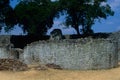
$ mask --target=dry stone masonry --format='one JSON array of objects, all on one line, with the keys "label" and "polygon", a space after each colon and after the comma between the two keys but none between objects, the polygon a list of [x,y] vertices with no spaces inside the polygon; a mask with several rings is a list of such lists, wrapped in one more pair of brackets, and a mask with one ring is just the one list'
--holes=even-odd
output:
[{"label": "dry stone masonry", "polygon": [[112,41],[114,41],[118,42],[118,59],[120,62],[120,31],[112,33],[109,37]]},{"label": "dry stone masonry", "polygon": [[23,50],[19,48],[14,48],[14,46],[11,42],[11,36],[9,35],[1,35],[0,38],[0,59],[5,58],[13,59],[20,60],[24,60],[22,59],[23,57],[23,53],[22,55],[23,51]]},{"label": "dry stone masonry", "polygon": [[59,29],[54,29],[50,34],[50,40],[61,40],[62,38],[62,31]]},{"label": "dry stone masonry", "polygon": [[5,35],[1,35],[0,40],[0,58],[13,58],[13,57],[10,53],[10,51],[13,46],[10,41],[10,36],[8,35],[9,36]]},{"label": "dry stone masonry", "polygon": [[18,60],[23,62],[27,64],[37,63],[42,65],[53,64],[59,66],[59,68],[64,69],[75,69],[79,70],[98,69],[107,69],[115,67],[119,66],[118,65],[118,58],[120,62],[120,41],[120,37],[119,39],[120,32],[114,32],[116,33],[112,33],[109,37],[105,39],[98,38],[92,39],[94,38],[89,38],[71,39],[67,38],[67,39],[60,40],[56,39],[55,40],[37,41],[27,45],[24,49],[16,48],[14,46],[11,42],[11,36],[2,35],[0,39],[0,59],[9,59]]},{"label": "dry stone masonry", "polygon": [[112,41],[107,39],[98,39],[86,38],[82,38],[84,39],[80,39],[72,40],[73,39],[68,40],[52,41],[40,41],[32,43],[28,45],[27,46],[24,50],[23,54],[24,58],[24,62],[28,64],[33,64],[31,63],[38,62],[40,64],[55,64],[60,66],[61,68],[66,69],[75,69],[80,70],[97,69],[106,69],[110,68],[117,67],[118,63],[117,45],[117,42]]}]

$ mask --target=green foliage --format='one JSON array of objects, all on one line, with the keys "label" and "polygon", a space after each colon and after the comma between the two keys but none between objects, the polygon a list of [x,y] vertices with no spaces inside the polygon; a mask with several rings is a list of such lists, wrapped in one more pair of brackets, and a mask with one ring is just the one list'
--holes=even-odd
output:
[{"label": "green foliage", "polygon": [[15,10],[17,17],[17,21],[18,19],[17,23],[19,23],[19,24],[23,29],[23,30],[28,32],[28,34],[32,34],[43,35],[46,33],[47,29],[52,27],[54,18],[56,16],[57,12],[55,5],[56,7],[56,3],[54,2],[49,1],[51,0],[36,0],[33,2],[20,2],[19,5],[18,4],[15,8]]},{"label": "green foliage", "polygon": [[15,24],[20,24],[18,25],[22,28],[24,32],[28,32],[28,34],[34,34],[41,35],[45,35],[45,34],[49,28],[51,28],[53,24],[54,18],[57,17],[59,18],[59,13],[60,11],[63,15],[64,13],[67,15],[66,18],[66,24],[67,26],[70,25],[75,28],[78,34],[80,34],[79,26],[82,26],[82,28],[81,30],[83,34],[89,34],[93,33],[93,30],[91,28],[93,24],[94,24],[96,20],[100,20],[102,18],[107,19],[108,16],[113,16],[114,14],[114,13],[111,9],[111,7],[107,4],[102,4],[107,2],[107,0],[58,0],[53,2],[50,0],[18,0],[21,2],[15,7],[14,11],[9,5],[9,0],[0,0],[0,25],[2,24],[2,26],[0,26],[0,29],[2,28],[4,24],[6,25],[5,30],[8,31],[12,29],[13,29]]},{"label": "green foliage", "polygon": [[8,27],[5,27],[6,32],[7,31],[11,30],[13,26],[16,22],[14,12],[10,5],[9,4],[9,0],[0,0],[0,26],[1,24],[0,29],[1,31],[2,27],[6,26]]},{"label": "green foliage", "polygon": [[14,10],[10,7],[8,7],[7,11],[6,9],[7,12],[5,14],[5,22],[4,22],[6,26],[5,27],[5,31],[8,32],[14,28],[13,26],[16,24],[17,24],[16,17]]},{"label": "green foliage", "polygon": [[80,24],[82,26],[82,30],[80,30],[84,33],[82,34],[88,34],[93,33],[92,29],[91,28],[97,18],[98,19],[100,20],[102,18],[106,19],[109,16],[113,16],[114,12],[113,12],[108,4],[104,5],[102,5],[103,1],[104,3],[108,0],[60,0],[60,4],[62,5],[61,9],[62,7],[63,11],[65,10],[67,15],[66,18],[66,25],[70,25],[75,28],[78,34],[80,34],[79,28]]}]

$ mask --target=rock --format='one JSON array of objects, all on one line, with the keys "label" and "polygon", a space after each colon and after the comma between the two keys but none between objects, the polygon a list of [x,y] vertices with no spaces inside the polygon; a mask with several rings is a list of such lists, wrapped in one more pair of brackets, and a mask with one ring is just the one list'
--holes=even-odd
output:
[{"label": "rock", "polygon": [[60,66],[53,63],[49,64],[47,64],[45,65],[49,68],[62,70],[62,68]]},{"label": "rock", "polygon": [[28,66],[25,64],[17,60],[11,59],[0,59],[0,70],[4,70],[15,71],[24,71],[28,69]]},{"label": "rock", "polygon": [[62,31],[59,29],[54,29],[50,34],[50,40],[61,40],[62,38]]}]

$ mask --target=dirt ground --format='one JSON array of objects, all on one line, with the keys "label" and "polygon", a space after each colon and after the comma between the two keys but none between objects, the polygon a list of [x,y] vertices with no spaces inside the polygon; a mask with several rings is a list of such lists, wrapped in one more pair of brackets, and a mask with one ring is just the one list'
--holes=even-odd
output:
[{"label": "dirt ground", "polygon": [[39,71],[32,69],[31,69],[27,71],[14,72],[6,71],[0,71],[0,80],[120,80],[120,67],[117,68],[105,70],[90,70],[86,71],[72,70],[58,70],[50,69],[43,71]]}]

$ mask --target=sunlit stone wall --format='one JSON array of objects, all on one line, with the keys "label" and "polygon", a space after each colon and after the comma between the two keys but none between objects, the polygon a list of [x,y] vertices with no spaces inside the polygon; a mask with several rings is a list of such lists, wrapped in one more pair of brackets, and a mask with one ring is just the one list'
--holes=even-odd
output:
[{"label": "sunlit stone wall", "polygon": [[23,57],[25,63],[30,64],[35,63],[33,62],[38,62],[40,64],[44,64],[53,63],[57,65],[60,65],[62,68],[67,69],[83,70],[94,69],[106,69],[110,68],[117,67],[118,63],[118,51],[117,46],[118,46],[117,42],[112,41],[107,39],[96,39],[88,38],[84,38],[82,39],[77,39],[71,40],[73,39],[68,40],[52,41],[40,41],[32,43],[28,45],[24,48]]}]

